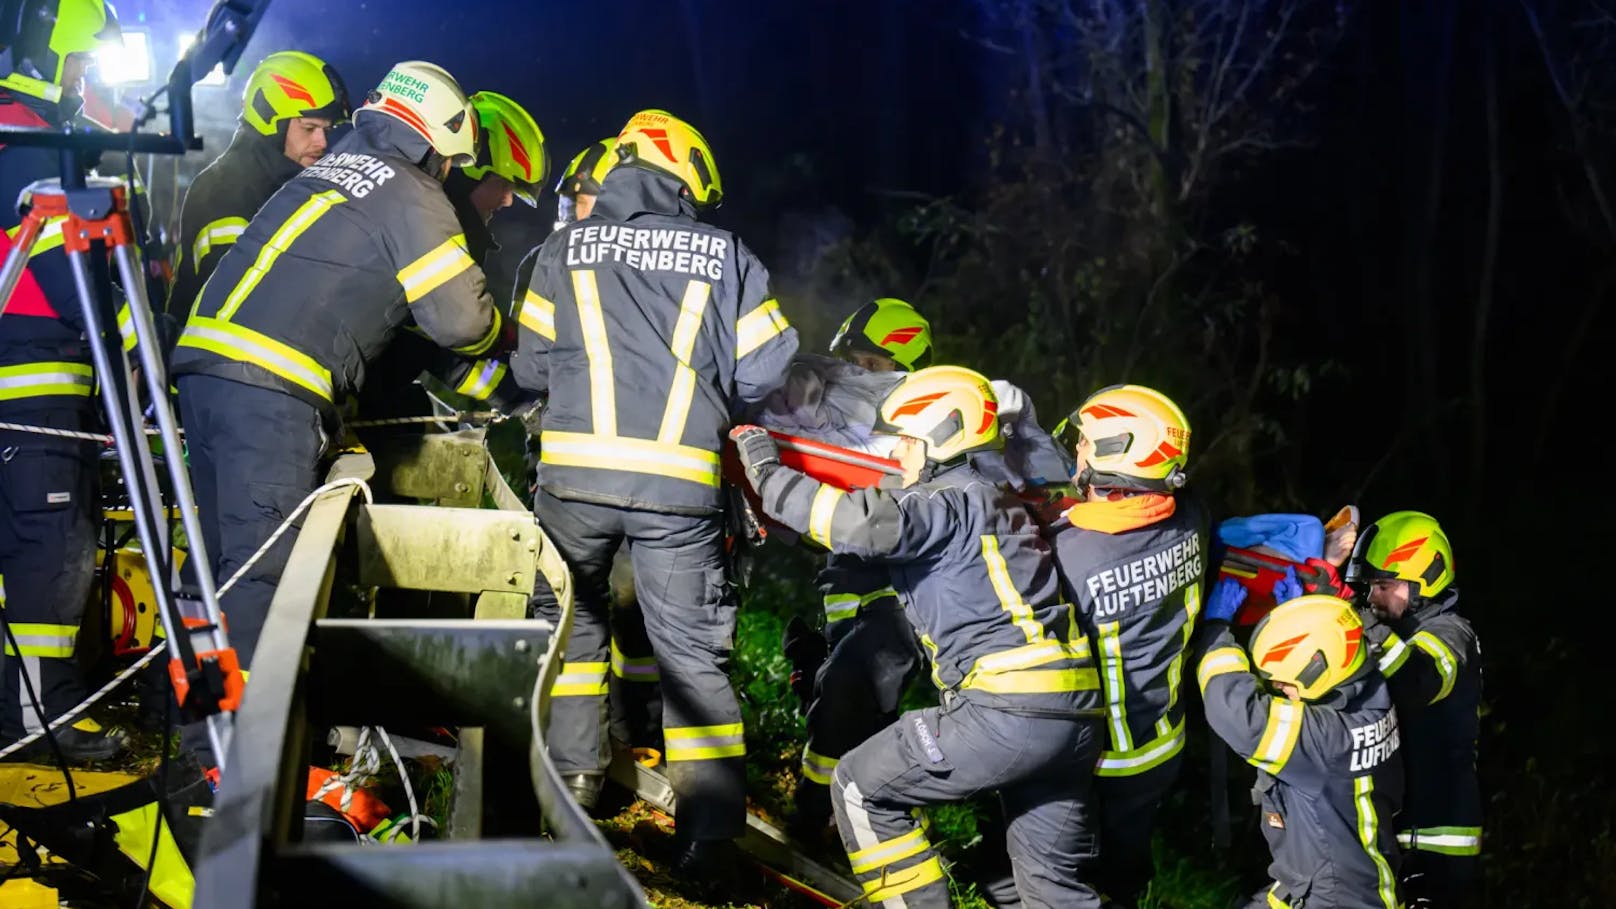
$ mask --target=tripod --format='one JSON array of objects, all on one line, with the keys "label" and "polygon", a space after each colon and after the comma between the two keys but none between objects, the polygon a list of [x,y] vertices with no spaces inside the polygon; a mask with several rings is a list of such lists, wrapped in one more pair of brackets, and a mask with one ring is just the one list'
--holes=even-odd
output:
[{"label": "tripod", "polygon": [[164,631],[175,698],[188,714],[207,717],[208,737],[222,771],[244,682],[236,653],[229,645],[184,459],[171,456],[164,459],[194,564],[200,600],[181,600],[174,595],[178,577],[168,566],[167,524],[150,447],[144,444],[143,422],[124,346],[118,342],[118,315],[113,309],[108,258],[115,264],[126,295],[143,377],[166,452],[181,451],[176,421],[168,401],[168,380],[135,246],[136,239],[129,207],[129,188],[121,178],[85,177],[76,156],[68,152],[63,155],[63,178],[35,181],[22,195],[33,204],[22,220],[12,251],[0,271],[0,316],[21,278],[36,242],[49,224],[59,223],[85,324],[100,392],[130,499],[132,514],[147,562]]}]

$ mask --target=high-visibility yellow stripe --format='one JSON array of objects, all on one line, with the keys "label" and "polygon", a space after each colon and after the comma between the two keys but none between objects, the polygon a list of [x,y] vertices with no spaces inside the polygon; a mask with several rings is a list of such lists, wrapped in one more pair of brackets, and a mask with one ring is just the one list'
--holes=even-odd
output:
[{"label": "high-visibility yellow stripe", "polygon": [[1268,909],[1291,909],[1290,905],[1285,901],[1279,898],[1276,893],[1279,884],[1275,883],[1269,890],[1266,895],[1266,900]]},{"label": "high-visibility yellow stripe", "polygon": [[137,346],[138,340],[129,303],[125,302],[120,308],[117,314],[117,326],[122,339],[123,349],[127,352],[132,350]]},{"label": "high-visibility yellow stripe", "polygon": [[11,640],[6,638],[4,654],[50,658],[69,658],[74,656],[78,629],[76,625],[12,622],[8,625],[17,645],[14,649]]},{"label": "high-visibility yellow stripe", "polygon": [[923,829],[917,828],[903,835],[848,854],[850,869],[855,875],[867,873],[921,853],[931,847]]},{"label": "high-visibility yellow stripe", "polygon": [[503,380],[508,371],[506,364],[498,360],[482,360],[473,363],[466,375],[456,386],[454,390],[459,394],[479,400],[486,400]]},{"label": "high-visibility yellow stripe", "polygon": [[789,325],[783,313],[780,312],[778,301],[772,298],[765,301],[756,308],[739,319],[736,328],[737,337],[736,354],[738,360],[744,357],[787,329]]},{"label": "high-visibility yellow stripe", "polygon": [[972,673],[1000,673],[1032,668],[1063,660],[1087,661],[1090,655],[1087,637],[1081,637],[1071,642],[1049,639],[1004,650],[983,656],[973,664]]},{"label": "high-visibility yellow stripe", "polygon": [[668,727],[663,731],[666,745],[665,758],[669,761],[690,761],[744,756],[745,752],[742,723],[737,723],[690,727]]},{"label": "high-visibility yellow stripe", "polygon": [[818,754],[805,746],[801,762],[801,768],[805,777],[814,782],[824,785],[829,785],[836,767],[840,759]]},{"label": "high-visibility yellow stripe", "polygon": [[248,219],[237,216],[230,216],[210,222],[200,230],[193,244],[193,259],[198,267],[204,258],[216,246],[233,245],[248,226]]},{"label": "high-visibility yellow stripe", "polygon": [[525,292],[522,306],[519,312],[519,324],[533,331],[545,339],[553,342],[556,338],[555,321],[555,307],[553,302],[536,293],[531,288]]},{"label": "high-visibility yellow stripe", "polygon": [[1405,849],[1456,856],[1480,855],[1482,841],[1482,827],[1441,826],[1437,827],[1403,830],[1396,835],[1397,842]]},{"label": "high-visibility yellow stripe", "polygon": [[832,547],[832,528],[835,508],[838,502],[845,496],[845,492],[825,483],[817,490],[811,504],[807,536],[828,549]]},{"label": "high-visibility yellow stripe", "polygon": [[193,315],[188,321],[177,346],[206,350],[229,359],[253,363],[330,401],[335,399],[329,371],[307,355],[279,341],[240,325],[217,319]]},{"label": "high-visibility yellow stripe", "polygon": [[1304,713],[1301,705],[1287,699],[1275,698],[1270,703],[1269,713],[1264,731],[1252,757],[1247,760],[1250,764],[1273,774],[1279,774],[1292,755],[1300,736]]},{"label": "high-visibility yellow stripe", "polygon": [[1390,679],[1405,663],[1411,652],[1408,644],[1393,632],[1388,632],[1386,639],[1381,643],[1381,651],[1378,661],[1378,666],[1381,673]]},{"label": "high-visibility yellow stripe", "polygon": [[659,441],[677,443],[682,439],[696,384],[696,373],[690,364],[706,307],[713,287],[707,282],[691,280],[687,284],[669,348],[675,360],[673,380],[657,437]]},{"label": "high-visibility yellow stripe", "polygon": [[[46,220],[40,231],[30,252],[30,258],[60,248],[64,245],[63,228],[67,216],[57,216]],[[23,225],[20,224],[5,231],[7,236],[14,241],[20,232]]]},{"label": "high-visibility yellow stripe", "polygon": [[472,356],[478,356],[488,351],[498,338],[502,328],[503,318],[497,309],[490,310],[492,316],[489,327],[485,334],[475,341],[469,344],[452,348],[456,352]]},{"label": "high-visibility yellow stripe", "polygon": [[1106,703],[1107,719],[1112,750],[1123,752],[1131,751],[1134,747],[1131,734],[1126,721],[1126,688],[1124,684],[1123,660],[1120,639],[1120,622],[1110,622],[1098,624],[1098,656]]},{"label": "high-visibility yellow stripe", "polygon": [[1186,619],[1181,632],[1181,646],[1169,665],[1168,674],[1168,692],[1167,709],[1171,710],[1177,703],[1180,695],[1184,663],[1187,659],[1201,606],[1200,582],[1193,582],[1184,590]]},{"label": "high-visibility yellow stripe", "polygon": [[1451,692],[1457,679],[1458,661],[1452,651],[1440,638],[1428,631],[1419,631],[1412,638],[1412,644],[1430,655],[1443,682],[1439,690],[1429,703],[1435,704],[1447,697]]},{"label": "high-visibility yellow stripe", "polygon": [[1219,675],[1237,672],[1249,672],[1250,666],[1246,655],[1239,647],[1226,646],[1213,649],[1205,654],[1201,660],[1198,669],[1198,683],[1203,695],[1210,680]]},{"label": "high-visibility yellow stripe", "polygon": [[934,856],[926,861],[910,868],[886,873],[879,879],[864,883],[865,899],[873,905],[941,880],[944,875],[939,859]]},{"label": "high-visibility yellow stripe", "polygon": [[1096,770],[1096,775],[1113,777],[1137,775],[1155,768],[1180,752],[1185,742],[1184,721],[1181,716],[1177,723],[1172,725],[1163,733],[1149,742],[1131,750],[1103,750]]},{"label": "high-visibility yellow stripe", "polygon": [[600,434],[547,431],[540,434],[541,463],[568,467],[618,470],[671,477],[714,487],[720,486],[720,461],[716,453],[689,446],[668,444],[650,440]]},{"label": "high-visibility yellow stripe", "polygon": [[888,597],[897,598],[897,593],[895,589],[889,586],[862,595],[850,593],[829,593],[822,598],[827,624],[853,617],[865,606]]},{"label": "high-visibility yellow stripe", "polygon": [[1366,774],[1353,779],[1354,801],[1356,813],[1356,826],[1360,842],[1376,869],[1377,879],[1376,895],[1384,909],[1399,909],[1396,878],[1385,857],[1378,848],[1380,821],[1373,802],[1373,791],[1374,785],[1372,776]]},{"label": "high-visibility yellow stripe", "polygon": [[41,361],[10,366],[0,367],[0,400],[7,400],[56,395],[89,396],[94,388],[93,369],[87,364],[53,361]]},{"label": "high-visibility yellow stripe", "polygon": [[629,657],[622,653],[617,641],[614,637],[610,643],[611,672],[614,676],[627,681],[646,683],[654,683],[660,681],[660,672],[655,656]]},{"label": "high-visibility yellow stripe", "polygon": [[572,273],[573,286],[590,378],[592,429],[596,435],[616,436],[617,431],[613,362],[599,296],[594,270],[579,270]]},{"label": "high-visibility yellow stripe", "polygon": [[338,191],[327,191],[312,196],[300,206],[268,239],[253,264],[241,277],[226,299],[216,316],[220,321],[229,321],[282,253],[305,231],[334,206],[347,200]]},{"label": "high-visibility yellow stripe", "polygon": [[1008,566],[1000,550],[997,538],[992,535],[983,535],[980,539],[981,551],[988,570],[989,577],[1002,608],[1010,614],[1014,623],[1024,634],[1029,643],[1035,643],[1044,639],[1044,628],[1036,619],[1030,607],[1025,601],[1010,577]]},{"label": "high-visibility yellow stripe", "polygon": [[553,697],[575,696],[603,696],[608,692],[607,679],[608,664],[604,662],[586,662],[572,663],[564,663],[552,690]]},{"label": "high-visibility yellow stripe", "polygon": [[397,272],[396,276],[405,293],[406,301],[412,304],[426,296],[446,282],[474,266],[475,262],[467,252],[465,235],[461,233],[453,236],[432,250],[424,254]]}]

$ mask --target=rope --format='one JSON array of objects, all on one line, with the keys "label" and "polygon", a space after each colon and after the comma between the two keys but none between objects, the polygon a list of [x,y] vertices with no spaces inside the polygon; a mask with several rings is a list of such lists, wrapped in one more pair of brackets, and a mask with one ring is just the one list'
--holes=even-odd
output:
[{"label": "rope", "polygon": [[[0,430],[10,430],[43,435],[92,441],[111,446],[116,439],[110,435],[59,429],[54,428],[7,422],[0,422]],[[156,427],[144,427],[144,434],[153,436],[160,435],[161,430]],[[183,436],[183,429],[178,429],[177,433]]]},{"label": "rope", "polygon": [[[299,504],[266,541],[215,593],[220,599],[259,560],[318,497],[326,492],[347,486],[358,486],[368,504],[374,501],[366,481],[351,477],[344,477],[322,485],[312,492]],[[75,707],[63,713],[49,724],[48,730],[53,731],[73,721],[128,679],[144,668],[165,651],[163,647],[153,646],[149,652]],[[42,737],[46,730],[40,730],[24,737],[0,750],[0,761]]]},{"label": "rope", "polygon": [[444,422],[452,420],[460,422],[497,422],[503,420],[506,415],[499,411],[478,411],[474,412],[460,412],[438,415],[373,419],[347,422],[348,427],[356,428]]}]

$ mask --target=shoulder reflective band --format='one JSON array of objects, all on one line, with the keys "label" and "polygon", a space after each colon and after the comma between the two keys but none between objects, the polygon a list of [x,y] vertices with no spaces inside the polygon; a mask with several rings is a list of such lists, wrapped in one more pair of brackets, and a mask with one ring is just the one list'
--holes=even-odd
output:
[{"label": "shoulder reflective band", "polygon": [[347,201],[340,192],[327,191],[312,196],[289,216],[264,244],[253,264],[241,277],[217,313],[217,319],[229,321],[282,253],[287,250],[296,239],[334,206]]}]

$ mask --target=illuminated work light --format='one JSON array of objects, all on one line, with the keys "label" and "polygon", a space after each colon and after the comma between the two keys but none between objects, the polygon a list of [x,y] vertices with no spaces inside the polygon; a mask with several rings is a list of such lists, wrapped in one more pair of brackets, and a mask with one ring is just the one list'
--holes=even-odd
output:
[{"label": "illuminated work light", "polygon": [[122,33],[122,44],[108,44],[96,50],[97,69],[99,81],[107,85],[124,85],[149,83],[152,79],[153,71],[148,32],[126,28]]}]

